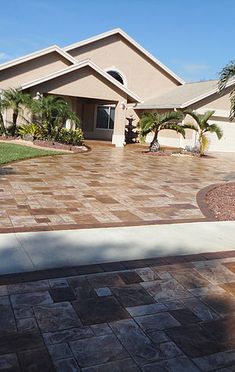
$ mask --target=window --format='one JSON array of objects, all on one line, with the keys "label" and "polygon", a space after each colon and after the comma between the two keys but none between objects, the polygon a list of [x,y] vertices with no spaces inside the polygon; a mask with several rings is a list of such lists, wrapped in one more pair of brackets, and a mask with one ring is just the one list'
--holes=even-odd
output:
[{"label": "window", "polygon": [[112,71],[108,71],[106,72],[119,82],[124,85],[124,82],[122,76],[116,71],[110,70]]},{"label": "window", "polygon": [[97,115],[96,128],[101,129],[111,129],[111,131],[114,127],[114,126],[115,106],[105,106],[101,105],[97,107]]}]

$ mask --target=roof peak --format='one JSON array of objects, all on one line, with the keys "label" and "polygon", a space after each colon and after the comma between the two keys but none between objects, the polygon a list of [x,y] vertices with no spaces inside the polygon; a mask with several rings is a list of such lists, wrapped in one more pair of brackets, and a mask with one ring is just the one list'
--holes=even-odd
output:
[{"label": "roof peak", "polygon": [[120,28],[115,28],[110,30],[92,37],[88,38],[76,43],[71,44],[66,47],[63,48],[64,51],[68,52],[72,50],[86,45],[97,41],[113,35],[118,34],[120,35],[131,44],[138,50],[159,67],[178,82],[181,84],[185,84],[185,81],[177,75],[161,62],[139,44],[123,30]]}]

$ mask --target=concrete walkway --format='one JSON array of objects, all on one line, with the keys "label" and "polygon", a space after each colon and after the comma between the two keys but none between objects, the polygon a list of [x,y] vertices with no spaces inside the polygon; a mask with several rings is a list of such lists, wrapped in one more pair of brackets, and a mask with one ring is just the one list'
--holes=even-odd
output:
[{"label": "concrete walkway", "polygon": [[38,270],[49,268],[64,267],[87,264],[159,257],[170,255],[193,254],[205,252],[226,251],[235,249],[235,221],[228,221],[224,222],[210,222],[147,226],[114,228],[103,228],[46,232],[20,233],[4,234],[0,235],[0,274],[23,272]]}]

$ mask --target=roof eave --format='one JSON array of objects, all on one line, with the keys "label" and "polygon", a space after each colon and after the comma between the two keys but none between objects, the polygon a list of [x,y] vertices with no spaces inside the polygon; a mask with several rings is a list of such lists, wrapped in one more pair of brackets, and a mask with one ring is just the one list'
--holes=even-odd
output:
[{"label": "roof eave", "polygon": [[68,67],[62,70],[53,73],[46,76],[47,77],[40,78],[24,84],[19,87],[20,90],[24,90],[29,88],[33,86],[41,84],[45,82],[66,74],[75,70],[78,69],[88,66],[95,70],[97,72],[126,94],[130,99],[131,97],[132,102],[141,102],[141,101],[140,97],[139,97],[128,89],[126,88],[107,73],[101,69],[99,67],[89,60],[85,60],[81,62]]},{"label": "roof eave", "polygon": [[[185,108],[204,99],[216,93],[219,93],[218,87],[217,87],[212,90],[191,100],[187,101],[181,105],[181,108]],[[235,84],[235,79],[233,79],[233,80],[227,83],[225,89]]]},{"label": "roof eave", "polygon": [[77,63],[77,60],[74,58],[68,53],[62,49],[57,45],[52,45],[52,46],[40,50],[21,57],[15,59],[7,62],[0,65],[0,71],[17,65],[31,60],[39,57],[53,52],[57,52],[62,56],[73,64]]}]

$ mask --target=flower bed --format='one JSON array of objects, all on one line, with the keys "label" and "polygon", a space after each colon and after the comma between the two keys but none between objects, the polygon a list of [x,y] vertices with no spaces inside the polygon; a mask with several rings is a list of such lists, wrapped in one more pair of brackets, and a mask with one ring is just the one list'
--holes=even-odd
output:
[{"label": "flower bed", "polygon": [[207,193],[206,196],[205,200],[210,210],[213,214],[217,220],[235,220],[235,182],[231,182],[226,184],[220,185],[214,188]]}]

